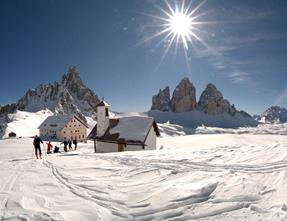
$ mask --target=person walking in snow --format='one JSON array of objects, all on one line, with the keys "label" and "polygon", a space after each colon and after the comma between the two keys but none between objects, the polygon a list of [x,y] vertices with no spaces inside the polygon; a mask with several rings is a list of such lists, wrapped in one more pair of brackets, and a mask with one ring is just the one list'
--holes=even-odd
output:
[{"label": "person walking in snow", "polygon": [[67,149],[68,143],[65,139],[62,143],[64,144],[64,151],[67,152]]},{"label": "person walking in snow", "polygon": [[42,155],[40,143],[44,144],[43,143],[43,142],[37,134],[34,139],[33,143],[35,150],[35,154],[37,159],[40,158],[41,160],[41,155]]},{"label": "person walking in snow", "polygon": [[47,154],[53,153],[52,152],[52,150],[53,146],[49,140],[49,143],[47,143]]},{"label": "person walking in snow", "polygon": [[73,144],[76,146],[74,147],[76,151],[77,147],[77,137],[75,137],[74,141],[73,139]]},{"label": "person walking in snow", "polygon": [[72,148],[72,141],[70,140],[68,141],[69,149],[70,151]]}]

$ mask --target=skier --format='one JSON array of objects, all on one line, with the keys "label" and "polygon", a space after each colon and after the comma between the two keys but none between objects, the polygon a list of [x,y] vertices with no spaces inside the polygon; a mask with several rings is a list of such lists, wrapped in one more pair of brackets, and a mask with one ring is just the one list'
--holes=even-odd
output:
[{"label": "skier", "polygon": [[67,152],[67,147],[68,143],[65,139],[62,143],[64,144],[64,151]]},{"label": "skier", "polygon": [[47,143],[47,154],[53,153],[52,152],[52,150],[53,146],[49,140],[49,143]]},{"label": "skier", "polygon": [[33,144],[34,145],[36,158],[38,159],[38,151],[39,153],[39,158],[42,159],[41,156],[42,154],[40,144],[41,142],[43,145],[43,142],[38,136],[37,134],[34,139]]},{"label": "skier", "polygon": [[75,144],[75,151],[77,148],[77,138],[76,136],[74,140],[73,141],[74,146]]},{"label": "skier", "polygon": [[70,151],[72,148],[72,141],[70,140],[68,141],[69,149]]}]

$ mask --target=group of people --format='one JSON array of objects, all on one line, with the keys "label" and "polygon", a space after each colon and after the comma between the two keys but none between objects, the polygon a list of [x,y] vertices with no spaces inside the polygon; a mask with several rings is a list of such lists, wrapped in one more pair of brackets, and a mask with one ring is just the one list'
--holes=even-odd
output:
[{"label": "group of people", "polygon": [[77,142],[78,144],[77,139],[72,140],[74,141],[70,140],[66,141],[68,140],[64,140],[61,144],[65,145],[64,146],[64,151],[67,152],[68,151],[67,147],[69,146],[69,150],[72,150],[73,149],[72,146],[72,142],[74,144],[74,150],[78,149],[77,148]]},{"label": "group of people", "polygon": [[[36,135],[33,142],[34,147],[35,151],[36,158],[39,159],[39,158],[42,159],[41,142],[43,145],[43,142],[41,138],[37,135]],[[72,142],[74,145],[74,151],[75,149],[76,151],[78,142],[76,138],[72,141],[73,140],[64,140],[61,144],[65,145],[64,146],[64,151],[66,152],[68,151],[67,147],[69,146],[69,150],[72,150]],[[60,148],[56,146],[55,146],[53,151],[53,146],[50,141],[47,144],[47,154],[55,153],[59,153],[60,152]]]}]

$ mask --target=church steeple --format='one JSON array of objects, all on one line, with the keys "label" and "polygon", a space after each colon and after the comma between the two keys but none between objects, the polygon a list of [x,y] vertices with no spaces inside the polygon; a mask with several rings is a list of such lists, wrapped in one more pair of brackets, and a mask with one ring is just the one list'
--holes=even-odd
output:
[{"label": "church steeple", "polygon": [[103,136],[107,129],[108,129],[109,125],[109,107],[110,105],[103,100],[96,106],[97,112],[97,136],[99,137]]}]

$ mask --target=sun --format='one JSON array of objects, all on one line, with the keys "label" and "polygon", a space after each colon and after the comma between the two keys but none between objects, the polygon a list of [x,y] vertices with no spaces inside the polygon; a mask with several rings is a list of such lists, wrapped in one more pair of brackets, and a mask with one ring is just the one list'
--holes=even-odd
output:
[{"label": "sun", "polygon": [[[207,13],[203,11],[200,15],[199,10],[206,1],[206,0],[201,1],[199,5],[194,5],[194,1],[190,0],[172,1],[175,4],[171,5],[170,1],[166,0],[164,5],[156,7],[162,12],[161,15],[144,14],[149,16],[153,18],[155,24],[150,27],[155,27],[157,31],[152,35],[144,39],[144,43],[155,38],[161,38],[159,44],[163,44],[165,46],[165,50],[162,57],[160,62],[162,61],[169,51],[172,46],[175,45],[175,53],[182,44],[185,53],[186,58],[187,57],[186,53],[192,46],[194,49],[198,42],[207,47],[208,46],[199,35],[205,32],[201,29],[203,24],[211,24],[206,21],[204,22],[199,20]],[[188,4],[185,3],[188,2]]]},{"label": "sun", "polygon": [[192,31],[192,18],[187,15],[186,13],[179,11],[180,12],[175,12],[171,14],[168,20],[170,21],[167,23],[169,31],[178,39],[180,38],[182,41],[186,49],[187,47],[188,49],[188,42],[191,41]]}]

